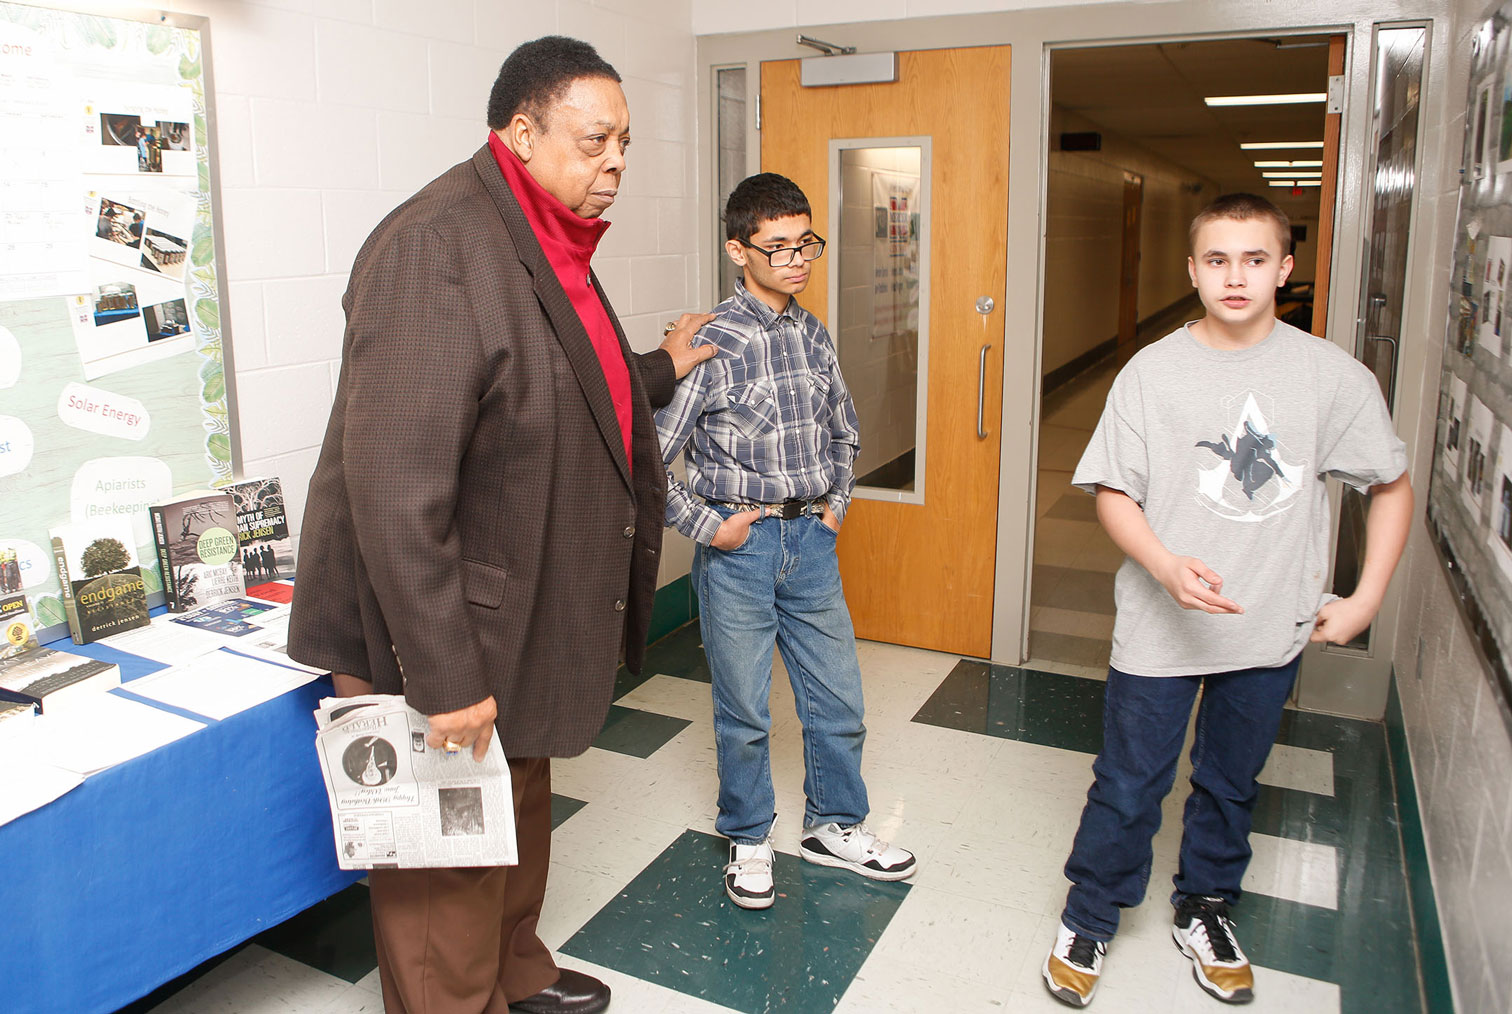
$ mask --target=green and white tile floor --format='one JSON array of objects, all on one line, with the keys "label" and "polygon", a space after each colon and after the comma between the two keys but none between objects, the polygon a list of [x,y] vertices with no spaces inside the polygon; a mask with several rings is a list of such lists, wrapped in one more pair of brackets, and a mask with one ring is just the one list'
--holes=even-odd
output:
[{"label": "green and white tile floor", "polygon": [[[694,623],[652,646],[645,679],[622,675],[615,708],[598,743],[580,758],[555,764],[553,864],[541,932],[564,964],[593,972],[612,983],[615,1011],[677,1014],[720,1011],[867,1014],[874,1012],[1061,1011],[1040,984],[1039,967],[1054,931],[1066,884],[1060,872],[1081,810],[1100,736],[1101,680],[998,666],[907,648],[862,642],[869,731],[865,765],[875,830],[917,852],[920,872],[907,884],[879,884],[801,863],[796,853],[802,813],[801,731],[779,663],[773,698],[773,771],[778,803],[778,903],[765,913],[734,909],[719,886],[724,848],[713,832],[716,782],[708,676]],[[1241,940],[1258,968],[1254,1011],[1382,1013],[1423,1009],[1384,725],[1290,712],[1266,772],[1253,838],[1255,855],[1236,914]],[[156,993],[128,1011],[336,1014],[381,1010],[362,886],[357,886]],[[1166,805],[1148,899],[1126,915],[1093,1009],[1116,1012],[1218,1011],[1222,1008],[1199,989],[1169,937],[1168,885],[1174,869],[1185,773]]]}]

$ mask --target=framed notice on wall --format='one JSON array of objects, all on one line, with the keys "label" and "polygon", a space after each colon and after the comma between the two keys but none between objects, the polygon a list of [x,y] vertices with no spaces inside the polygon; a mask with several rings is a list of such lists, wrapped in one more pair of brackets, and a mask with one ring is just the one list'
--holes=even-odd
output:
[{"label": "framed notice on wall", "polygon": [[181,17],[150,22],[78,14],[0,1],[0,325],[0,559],[8,560],[44,629],[64,623],[49,532],[56,525],[122,516],[131,520],[148,592],[161,590],[146,506],[185,490],[228,480],[233,474],[231,418],[215,204],[207,32],[204,19]]},{"label": "framed notice on wall", "polygon": [[1428,520],[1463,611],[1508,705],[1512,705],[1512,500],[1512,288],[1512,19],[1511,1],[1476,32],[1469,91],[1461,199],[1450,293],[1449,323],[1441,378],[1436,446],[1428,500]]}]

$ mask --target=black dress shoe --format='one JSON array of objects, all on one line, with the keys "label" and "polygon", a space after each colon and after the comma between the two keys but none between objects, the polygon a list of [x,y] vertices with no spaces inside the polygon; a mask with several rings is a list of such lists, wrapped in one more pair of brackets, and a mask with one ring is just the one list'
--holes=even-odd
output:
[{"label": "black dress shoe", "polygon": [[592,976],[563,967],[557,982],[533,995],[510,1005],[510,1010],[522,1014],[598,1014],[609,1007],[611,992],[608,985]]}]

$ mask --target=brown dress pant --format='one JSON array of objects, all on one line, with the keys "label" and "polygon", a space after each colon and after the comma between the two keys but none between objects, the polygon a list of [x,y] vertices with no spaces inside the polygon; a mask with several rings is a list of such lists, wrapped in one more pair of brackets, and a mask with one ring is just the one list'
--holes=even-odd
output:
[{"label": "brown dress pant", "polygon": [[373,870],[368,877],[382,996],[388,1014],[507,1014],[508,1004],[526,998],[555,983],[560,974],[550,952],[536,933],[545,892],[549,862],[551,819],[549,759],[509,759],[520,858],[517,867],[500,867]]}]

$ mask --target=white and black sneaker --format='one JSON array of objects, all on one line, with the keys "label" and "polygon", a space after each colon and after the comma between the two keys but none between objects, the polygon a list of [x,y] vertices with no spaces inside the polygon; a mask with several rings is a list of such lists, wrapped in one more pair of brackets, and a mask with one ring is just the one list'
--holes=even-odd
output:
[{"label": "white and black sneaker", "polygon": [[847,869],[875,880],[896,881],[907,879],[915,872],[916,860],[911,852],[879,839],[862,822],[845,827],[832,822],[805,828],[800,841],[800,853],[805,860],[819,865]]},{"label": "white and black sneaker", "polygon": [[769,833],[767,838],[755,844],[742,844],[731,841],[729,847],[729,860],[724,869],[724,882],[727,895],[738,906],[749,909],[764,909],[772,906],[775,896],[773,873],[774,855]]},{"label": "white and black sneaker", "polygon": [[1184,896],[1176,908],[1173,937],[1183,954],[1192,960],[1196,982],[1208,993],[1223,1002],[1235,1004],[1249,1003],[1254,997],[1254,984],[1251,966],[1236,940],[1227,902],[1220,897]]},{"label": "white and black sneaker", "polygon": [[1096,990],[1108,944],[1076,933],[1061,923],[1058,928],[1057,939],[1042,968],[1042,975],[1048,989],[1061,1002],[1076,1007],[1085,1007],[1090,1003]]}]

